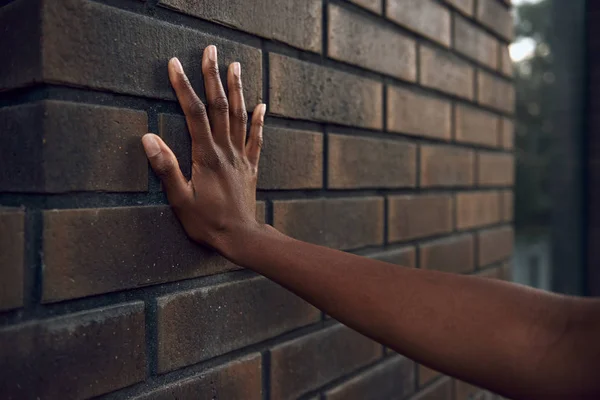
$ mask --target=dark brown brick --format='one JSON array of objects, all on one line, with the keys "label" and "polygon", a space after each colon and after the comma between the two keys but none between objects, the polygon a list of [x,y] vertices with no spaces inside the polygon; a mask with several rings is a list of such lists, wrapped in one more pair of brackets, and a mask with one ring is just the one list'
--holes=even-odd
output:
[{"label": "dark brown brick", "polygon": [[440,376],[440,373],[423,365],[419,364],[418,368],[419,382],[419,387],[421,387],[425,386],[435,379]]},{"label": "dark brown brick", "polygon": [[488,34],[483,30],[479,28],[465,18],[456,15],[454,22],[454,46],[457,51],[492,69],[496,69],[498,64],[498,42],[493,36]]},{"label": "dark brown brick", "polygon": [[[88,0],[39,1],[34,0],[26,2],[31,9],[40,7],[41,17],[37,17],[33,11],[27,11],[27,20],[20,18],[20,12],[13,16],[23,25],[32,25],[24,28],[16,26],[9,35],[9,39],[25,35],[15,43],[23,44],[18,49],[34,47],[42,56],[32,56],[29,50],[22,55],[11,51],[13,62],[25,61],[22,72],[9,74],[18,78],[16,85],[22,86],[40,81],[99,89],[145,97],[176,100],[167,77],[167,61],[174,56],[179,57],[198,92],[203,93],[200,58],[203,48],[211,43],[218,46],[223,77],[229,62],[240,61],[243,69],[246,101],[250,108],[261,101],[262,85],[262,59],[260,50],[177,25],[167,23]],[[131,62],[131,55],[135,54],[136,62]],[[127,40],[115,40],[115,38],[127,38]],[[7,86],[2,78],[3,88]],[[40,37],[44,38],[40,47]],[[14,46],[10,43],[1,46]]]},{"label": "dark brown brick", "polygon": [[464,273],[471,272],[475,269],[474,260],[474,251],[475,247],[473,235],[468,234],[466,235],[454,236],[450,238],[434,241],[420,246],[419,251],[420,267],[424,269],[441,271],[455,273]]},{"label": "dark brown brick", "polygon": [[261,223],[265,223],[266,221],[266,205],[264,201],[257,201],[256,206],[256,217],[257,221]]},{"label": "dark brown brick", "polygon": [[463,186],[471,186],[474,182],[474,164],[475,159],[473,151],[458,147],[438,145],[422,145],[420,151],[421,174],[420,183],[422,187]]},{"label": "dark brown brick", "polygon": [[507,113],[513,113],[515,105],[515,94],[514,89],[511,83],[481,70],[479,70],[477,78],[478,80],[478,103]]},{"label": "dark brown brick", "polygon": [[161,0],[159,4],[181,11],[187,14],[216,22],[267,38],[279,41],[307,50],[320,53],[322,47],[321,42],[322,4],[321,0],[279,0],[274,2],[270,0],[254,0],[251,6],[244,0],[237,0],[209,2],[182,0]]},{"label": "dark brown brick", "polygon": [[388,196],[388,240],[392,242],[412,239],[450,232],[452,229],[452,215],[453,209],[451,196],[447,195],[401,195],[401,196]]},{"label": "dark brown brick", "polygon": [[387,0],[386,16],[393,21],[405,27],[440,43],[445,46],[450,46],[450,14],[449,10],[433,0],[405,1],[407,0]]},{"label": "dark brown brick", "polygon": [[471,100],[474,98],[474,70],[472,66],[448,52],[444,52],[425,45],[420,45],[420,79],[423,86],[431,88],[460,97]]},{"label": "dark brown brick", "polygon": [[115,208],[44,211],[44,236],[43,259],[44,265],[43,302],[51,302],[109,292],[206,275],[238,268],[213,252],[189,240],[169,206],[148,206]]},{"label": "dark brown brick", "polygon": [[478,183],[482,186],[512,186],[514,181],[514,156],[511,154],[480,152],[478,152]]},{"label": "dark brown brick", "polygon": [[501,198],[502,210],[502,218],[504,222],[509,222],[513,220],[513,215],[514,201],[513,192],[510,190],[505,190],[500,193]]},{"label": "dark brown brick", "polygon": [[446,2],[450,4],[465,14],[469,16],[473,16],[474,12],[474,0],[446,0]]},{"label": "dark brown brick", "polygon": [[500,64],[499,71],[508,77],[513,77],[513,66],[511,58],[509,53],[509,49],[508,45],[500,45],[501,52],[500,53]]},{"label": "dark brown brick", "polygon": [[[42,80],[42,55],[40,51],[42,39],[42,27],[38,22],[41,18],[39,5],[33,1],[14,1],[0,9],[0,26],[2,30],[0,37],[0,52],[4,61],[0,65],[0,91],[12,88],[22,87]],[[1,123],[2,129],[7,125]],[[0,158],[5,160],[4,156]]]},{"label": "dark brown brick", "polygon": [[300,189],[321,188],[323,184],[323,133],[286,129],[266,126],[264,132],[264,145],[262,149],[259,168],[258,189]]},{"label": "dark brown brick", "polygon": [[500,280],[508,280],[507,265],[509,264],[505,264],[501,266],[496,266],[491,268],[487,268],[478,272],[477,275],[484,278]]},{"label": "dark brown brick", "polygon": [[452,379],[448,377],[439,380],[434,384],[428,387],[416,395],[410,398],[410,400],[453,400],[453,390]]},{"label": "dark brown brick", "polygon": [[7,310],[22,307],[24,302],[23,296],[24,284],[23,280],[24,272],[24,255],[25,245],[24,222],[25,214],[24,210],[13,208],[4,208],[0,207],[0,277],[0,310]]},{"label": "dark brown brick", "polygon": [[502,118],[502,143],[505,149],[513,150],[514,145],[514,125],[513,121],[507,118]]},{"label": "dark brown brick", "polygon": [[0,124],[3,128],[0,150],[0,158],[6,163],[0,174],[0,190],[16,192],[116,191],[134,192],[147,190],[148,180],[148,165],[140,141],[141,136],[147,132],[147,118],[145,112],[109,107],[50,100],[37,103],[4,108],[0,110]]},{"label": "dark brown brick", "polygon": [[484,267],[493,263],[507,259],[512,255],[514,238],[513,229],[510,227],[504,227],[482,231],[478,233],[478,263],[480,267]]},{"label": "dark brown brick", "polygon": [[499,145],[499,141],[500,117],[495,114],[472,107],[463,105],[456,105],[455,118],[456,141],[494,147]]},{"label": "dark brown brick", "polygon": [[449,140],[451,135],[451,105],[449,101],[413,90],[394,86],[387,86],[387,128],[389,131],[408,134]]},{"label": "dark brown brick", "polygon": [[416,81],[416,46],[415,41],[399,33],[395,30],[337,5],[330,4],[328,14],[328,57],[343,61],[409,81]]},{"label": "dark brown brick", "polygon": [[467,193],[458,193],[456,197],[456,208],[457,212],[456,219],[456,225],[458,229],[468,229],[496,223],[500,221],[501,217],[501,212],[499,200],[497,192],[469,192]]},{"label": "dark brown brick", "polygon": [[205,400],[226,399],[260,400],[263,398],[262,391],[262,370],[260,354],[253,354],[249,356],[212,369],[195,376],[161,387],[151,392],[135,397],[134,400],[164,400],[187,399]]},{"label": "dark brown brick", "polygon": [[294,398],[319,387],[360,367],[370,363],[381,356],[383,346],[342,325],[335,325],[324,330],[278,345],[271,350],[271,399],[276,400]]},{"label": "dark brown brick", "polygon": [[349,0],[349,1],[354,3],[369,10],[378,14],[382,14],[382,0]]},{"label": "dark brown brick", "polygon": [[402,266],[412,268],[416,266],[415,259],[416,261],[416,251],[414,245],[409,247],[405,247],[398,249],[385,251],[371,255],[369,257],[381,261],[386,262]]},{"label": "dark brown brick", "polygon": [[348,250],[373,245],[381,245],[383,241],[383,219],[384,203],[383,198],[375,197],[364,197],[362,198],[328,199],[294,200],[277,201],[273,202],[274,222],[275,228],[297,239],[334,248]]},{"label": "dark brown brick", "polygon": [[276,54],[269,53],[270,73],[270,112],[290,118],[332,122],[346,125],[377,129],[382,129],[382,84],[376,81]]},{"label": "dark brown brick", "polygon": [[327,391],[325,394],[325,400],[375,400],[380,399],[399,400],[403,399],[414,392],[415,366],[414,362],[402,356],[393,356],[380,364],[362,373]]},{"label": "dark brown brick", "polygon": [[0,392],[3,398],[12,399],[80,399],[93,397],[119,389],[144,380],[146,375],[145,337],[143,303],[137,302],[72,314],[61,317],[8,327],[0,330],[0,371]]},{"label": "dark brown brick", "polygon": [[385,140],[334,134],[328,134],[328,187],[338,189],[387,187],[391,188],[400,187],[414,187],[416,183],[416,145],[395,140]]},{"label": "dark brown brick", "polygon": [[513,40],[513,23],[509,8],[503,5],[496,0],[479,0],[478,2],[476,16],[477,20],[487,26],[505,39],[509,41]]},{"label": "dark brown brick", "polygon": [[234,282],[163,296],[158,299],[158,370],[162,373],[205,360],[251,344],[256,343],[294,329],[320,320],[320,311],[290,292],[273,282],[261,277],[242,281]]}]

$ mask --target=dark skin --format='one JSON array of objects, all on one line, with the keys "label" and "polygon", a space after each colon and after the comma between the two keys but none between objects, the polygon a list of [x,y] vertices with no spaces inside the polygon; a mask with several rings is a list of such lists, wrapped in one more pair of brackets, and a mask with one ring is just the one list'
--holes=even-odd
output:
[{"label": "dark skin", "polygon": [[228,97],[225,92],[218,73],[216,47],[205,48],[202,64],[207,102],[206,107],[195,93],[177,58],[169,61],[169,77],[185,115],[192,139],[192,177],[189,182],[183,176],[173,153],[157,135],[144,135],[143,144],[153,169],[161,179],[171,205],[189,236],[200,244],[211,247],[233,262],[272,279],[348,326],[425,365],[468,382],[514,399],[600,398],[600,301],[553,294],[514,284],[477,277],[406,268],[295,240],[255,220],[256,183],[266,105],[260,104],[254,109],[247,139],[247,116],[243,96],[239,62],[230,64],[227,75]]}]

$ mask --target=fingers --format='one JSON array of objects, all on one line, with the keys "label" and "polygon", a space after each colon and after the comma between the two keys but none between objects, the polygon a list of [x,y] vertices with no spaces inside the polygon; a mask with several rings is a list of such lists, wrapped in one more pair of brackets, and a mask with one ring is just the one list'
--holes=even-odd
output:
[{"label": "fingers", "polygon": [[227,81],[228,82],[229,104],[230,132],[232,146],[242,153],[244,149],[246,138],[247,121],[248,117],[247,115],[243,93],[241,77],[241,68],[240,63],[236,62],[229,65]]},{"label": "fingers", "polygon": [[213,143],[211,133],[210,126],[205,107],[194,91],[184,71],[180,62],[177,58],[172,58],[169,62],[168,68],[170,80],[182,109],[185,113],[191,137],[194,145],[204,148],[211,148]]},{"label": "fingers", "polygon": [[204,79],[208,110],[214,141],[224,147],[231,148],[231,142],[229,136],[229,104],[223,88],[219,73],[216,47],[212,45],[205,48],[202,63],[202,68]]},{"label": "fingers", "polygon": [[190,194],[190,190],[186,180],[181,171],[177,160],[175,156],[168,146],[163,142],[161,138],[153,134],[145,134],[142,139],[143,146],[153,170],[161,180],[170,202],[174,206],[181,205]]},{"label": "fingers", "polygon": [[263,134],[264,118],[266,110],[266,104],[260,104],[255,107],[253,114],[248,141],[246,145],[246,155],[249,161],[254,168],[257,169],[260,156],[260,153],[263,142]]}]

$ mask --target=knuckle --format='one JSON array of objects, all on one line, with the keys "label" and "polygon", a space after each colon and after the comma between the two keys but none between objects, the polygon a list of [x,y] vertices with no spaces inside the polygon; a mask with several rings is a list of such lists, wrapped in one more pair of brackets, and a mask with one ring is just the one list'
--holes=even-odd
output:
[{"label": "knuckle", "polygon": [[209,103],[209,108],[219,114],[227,114],[229,111],[229,106],[227,98],[221,95],[219,95]]},{"label": "knuckle", "polygon": [[264,120],[262,119],[254,118],[253,122],[252,120],[252,125],[257,128],[261,128],[260,129],[264,128]]},{"label": "knuckle", "polygon": [[170,160],[161,160],[155,164],[154,169],[155,173],[161,178],[165,178],[170,176],[172,174],[173,170],[173,162]]},{"label": "knuckle", "polygon": [[238,121],[245,126],[248,120],[248,116],[246,110],[241,108],[230,109],[230,116]]},{"label": "knuckle", "polygon": [[240,78],[235,78],[231,84],[231,90],[238,92],[242,92],[243,88],[242,82]]},{"label": "knuckle", "polygon": [[198,99],[194,100],[196,101],[191,102],[189,109],[190,116],[195,119],[202,119],[206,118],[206,109],[203,103]]},{"label": "knuckle", "polygon": [[219,77],[219,70],[218,63],[214,61],[211,61],[206,65],[204,73],[209,76],[215,78]]}]

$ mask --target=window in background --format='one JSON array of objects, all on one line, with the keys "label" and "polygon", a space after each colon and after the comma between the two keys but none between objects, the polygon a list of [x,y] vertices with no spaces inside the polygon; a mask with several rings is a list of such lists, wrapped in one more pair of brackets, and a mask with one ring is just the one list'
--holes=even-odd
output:
[{"label": "window in background", "polygon": [[585,85],[585,0],[513,0],[515,28],[515,40],[510,49],[510,54],[513,61],[516,92],[516,133],[515,242],[515,256],[513,266],[513,279],[517,282],[548,290],[572,294],[583,294],[584,280],[584,235],[583,164]]}]

